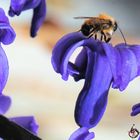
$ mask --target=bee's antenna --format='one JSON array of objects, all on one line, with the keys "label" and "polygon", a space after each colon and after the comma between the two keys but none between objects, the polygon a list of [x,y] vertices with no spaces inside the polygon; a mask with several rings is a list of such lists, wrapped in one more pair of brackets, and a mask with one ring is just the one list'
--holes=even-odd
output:
[{"label": "bee's antenna", "polygon": [[94,17],[87,17],[83,16],[80,16],[76,17],[72,17],[75,19],[90,19]]},{"label": "bee's antenna", "polygon": [[118,25],[118,28],[124,40],[125,44],[127,44],[125,37],[122,31]]}]

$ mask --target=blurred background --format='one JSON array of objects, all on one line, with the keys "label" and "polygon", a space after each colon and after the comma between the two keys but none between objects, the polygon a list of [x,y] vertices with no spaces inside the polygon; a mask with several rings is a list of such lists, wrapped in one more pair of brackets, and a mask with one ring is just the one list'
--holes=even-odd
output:
[{"label": "blurred background", "polygon": [[[6,115],[8,117],[28,115],[34,115],[39,125],[39,136],[44,140],[67,140],[73,131],[74,131],[78,128],[74,120],[74,115],[75,102],[80,91],[83,85],[84,81],[76,82],[71,78],[67,81],[63,81],[60,75],[56,74],[53,69],[50,61],[52,49],[57,41],[64,35],[70,32],[77,31],[84,22],[81,20],[74,20],[73,17],[78,16],[96,16],[100,13],[106,13],[114,17],[117,21],[124,34],[126,39],[129,44],[140,44],[140,17],[139,19],[140,10],[139,6],[140,2],[139,0],[132,1],[128,0],[110,0],[108,1],[98,0],[47,0],[47,17],[45,22],[39,31],[37,38],[30,38],[29,34],[31,18],[32,18],[32,10],[24,12],[18,17],[9,18],[12,25],[16,32],[17,36],[13,44],[7,47],[3,46],[6,52],[9,62],[10,70],[8,82],[3,93],[12,97],[12,105]],[[95,140],[102,140],[106,139],[111,140],[129,140],[128,132],[134,123],[136,127],[140,132],[140,116],[134,117],[130,117],[131,107],[136,103],[140,102],[140,77],[131,82],[126,90],[121,93],[119,90],[110,90],[107,109],[99,125],[91,130],[95,132],[96,136]],[[118,31],[113,36],[111,43],[114,45],[123,41],[122,37]],[[1,7],[5,8],[6,13],[7,13],[10,1],[0,1]]]}]

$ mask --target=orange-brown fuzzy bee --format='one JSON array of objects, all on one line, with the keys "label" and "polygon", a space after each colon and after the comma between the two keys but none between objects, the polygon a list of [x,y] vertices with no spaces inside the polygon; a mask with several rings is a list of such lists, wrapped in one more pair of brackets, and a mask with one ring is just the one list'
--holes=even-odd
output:
[{"label": "orange-brown fuzzy bee", "polygon": [[[75,17],[75,19],[88,19],[86,20],[85,21],[83,25],[82,25],[80,30],[83,34],[84,35],[89,38],[92,36],[94,36],[96,40],[97,38],[97,34],[100,33],[101,35],[101,39],[100,37],[101,42],[103,39],[105,42],[109,42],[110,41],[113,34],[117,29],[118,27],[118,25],[114,18],[113,18],[110,16],[106,14],[101,14],[97,17]],[[124,36],[122,32],[119,27],[119,29],[124,39],[125,43],[126,43]]]}]

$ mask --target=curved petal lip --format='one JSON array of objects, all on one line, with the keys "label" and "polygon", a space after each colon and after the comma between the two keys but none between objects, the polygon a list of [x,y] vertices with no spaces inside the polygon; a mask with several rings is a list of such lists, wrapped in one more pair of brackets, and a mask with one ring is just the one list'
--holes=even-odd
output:
[{"label": "curved petal lip", "polygon": [[[4,45],[8,45],[12,43],[15,39],[16,35],[13,29],[9,24],[5,23],[0,23],[0,31],[1,29],[0,36],[0,40]],[[1,35],[2,30],[8,31],[7,32],[3,38],[3,35]]]}]

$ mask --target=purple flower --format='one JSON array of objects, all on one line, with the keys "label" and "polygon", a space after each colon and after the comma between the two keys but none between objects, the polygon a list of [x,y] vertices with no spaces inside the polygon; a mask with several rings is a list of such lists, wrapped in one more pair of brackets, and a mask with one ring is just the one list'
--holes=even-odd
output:
[{"label": "purple flower", "polygon": [[[114,47],[110,44],[102,42],[98,40],[94,40],[94,38],[86,38],[79,32],[74,32],[66,35],[58,41],[53,50],[52,55],[52,63],[53,67],[56,72],[61,74],[63,79],[67,80],[69,75],[73,76],[76,82],[81,79],[85,79],[85,82],[83,88],[80,93],[77,100],[75,110],[75,119],[77,124],[81,127],[85,127],[89,129],[97,125],[101,119],[105,111],[107,103],[108,97],[108,92],[111,84],[113,88],[119,88],[121,92],[126,88],[130,81],[134,79],[136,76],[140,75],[140,45],[133,45],[119,44]],[[70,62],[70,58],[73,53],[77,48],[83,46],[82,50],[77,56],[74,63]]]},{"label": "purple flower", "polygon": [[1,42],[6,45],[11,44],[14,40],[16,35],[13,29],[10,25],[9,21],[5,14],[3,9],[1,7],[0,10],[0,42]]},{"label": "purple flower", "polygon": [[69,140],[90,140],[94,138],[94,133],[93,132],[89,132],[88,129],[89,128],[83,127],[81,128],[80,128],[73,133],[70,137]]},{"label": "purple flower", "polygon": [[[6,84],[9,72],[9,67],[7,57],[2,47],[0,45],[0,114],[5,114],[8,110],[11,104],[11,100],[10,97],[6,96],[2,94],[4,88]],[[23,127],[36,134],[37,132],[38,126],[35,121],[34,117],[30,116],[26,116],[28,117],[21,117],[11,118],[9,119],[15,122]]]},{"label": "purple flower", "polygon": [[36,136],[37,128],[38,130],[38,124],[37,126],[35,119],[34,121],[34,117],[31,116],[27,117],[21,117],[11,118],[9,119],[2,115],[0,115],[0,137],[5,140],[5,139],[10,140],[30,140],[32,139],[37,140],[41,140],[40,138]]},{"label": "purple flower", "polygon": [[35,120],[36,119],[32,116],[24,116],[20,117],[16,117],[10,118],[8,119],[16,123],[26,129],[32,132],[32,133],[37,134],[38,128],[39,127]]},{"label": "purple flower", "polygon": [[140,113],[140,103],[133,105],[132,109],[131,116],[135,116]]},{"label": "purple flower", "polygon": [[2,95],[1,93],[0,98],[0,114],[5,114],[7,112],[11,105],[11,98],[8,96]]},{"label": "purple flower", "polygon": [[45,0],[11,0],[10,8],[9,11],[9,15],[12,17],[16,15],[18,16],[22,13],[21,12],[26,10],[33,9],[33,16],[32,20],[30,33],[32,37],[35,37],[37,33],[37,32],[42,24],[43,24],[44,21],[46,16],[46,4]]},{"label": "purple flower", "polygon": [[0,45],[0,114],[4,114],[9,108],[11,104],[11,100],[10,97],[3,95],[2,93],[8,78],[9,71],[9,67],[7,57],[2,47]]}]

